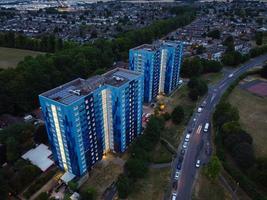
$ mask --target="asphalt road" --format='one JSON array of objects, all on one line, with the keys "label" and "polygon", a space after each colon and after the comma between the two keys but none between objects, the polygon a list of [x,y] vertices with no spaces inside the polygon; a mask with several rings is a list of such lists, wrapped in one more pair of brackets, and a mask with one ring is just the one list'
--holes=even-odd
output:
[{"label": "asphalt road", "polygon": [[[189,129],[193,129],[190,139],[183,161],[177,186],[177,190],[172,189],[172,193],[176,193],[177,195],[176,200],[187,200],[191,199],[193,186],[195,178],[199,169],[195,167],[197,159],[201,159],[201,165],[202,165],[208,162],[210,154],[207,153],[207,148],[209,148],[210,140],[211,136],[210,132],[204,133],[203,130],[206,122],[210,122],[211,116],[213,111],[215,107],[218,103],[221,97],[225,91],[238,77],[249,69],[253,67],[261,64],[267,60],[267,54],[259,57],[252,59],[240,67],[239,68],[227,71],[221,81],[215,85],[210,87],[207,95],[203,99],[200,103],[201,106],[205,100],[206,104],[201,113],[195,112],[192,117],[188,124],[186,131],[184,133],[184,137]],[[173,163],[172,169],[172,181],[173,179],[177,164],[180,151],[183,142],[183,140],[177,149],[178,155]],[[202,126],[200,133],[197,133],[197,129]],[[194,117],[197,121],[192,121]]]}]

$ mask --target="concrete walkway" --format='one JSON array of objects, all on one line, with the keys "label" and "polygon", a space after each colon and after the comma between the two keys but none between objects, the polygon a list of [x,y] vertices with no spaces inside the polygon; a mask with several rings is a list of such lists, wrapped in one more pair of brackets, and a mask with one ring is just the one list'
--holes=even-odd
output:
[{"label": "concrete walkway", "polygon": [[239,198],[237,196],[235,191],[233,191],[232,187],[231,187],[225,178],[220,174],[219,176],[219,180],[221,184],[225,187],[226,191],[227,189],[231,195],[233,200],[238,200]]},{"label": "concrete walkway", "polygon": [[153,169],[159,169],[166,168],[171,166],[171,162],[169,163],[158,163],[160,164],[151,163],[149,167]]}]

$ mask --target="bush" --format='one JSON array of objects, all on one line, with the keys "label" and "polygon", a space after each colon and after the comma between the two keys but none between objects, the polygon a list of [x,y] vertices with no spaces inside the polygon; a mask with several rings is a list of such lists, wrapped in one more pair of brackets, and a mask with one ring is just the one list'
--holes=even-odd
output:
[{"label": "bush", "polygon": [[182,106],[179,106],[175,107],[171,115],[172,120],[175,124],[179,124],[183,121],[185,116],[183,107]]},{"label": "bush", "polygon": [[261,70],[261,73],[260,73],[263,78],[267,78],[267,64],[265,64]]},{"label": "bush", "polygon": [[126,171],[129,177],[130,178],[135,180],[135,179],[139,178],[143,178],[146,174],[148,171],[148,163],[145,161],[140,159],[132,158],[131,158],[126,162],[125,167]]},{"label": "bush", "polygon": [[221,169],[221,165],[220,161],[217,156],[212,156],[212,157],[207,165],[206,167],[205,165],[204,171],[205,173],[208,177],[209,178],[213,181],[214,180],[217,178],[219,174]]},{"label": "bush", "polygon": [[196,100],[201,96],[205,95],[207,93],[208,89],[207,83],[202,79],[200,78],[193,77],[193,79],[192,77],[188,83],[189,90],[189,94],[188,94],[192,101]]},{"label": "bush", "polygon": [[253,149],[252,145],[248,143],[244,142],[243,143],[239,143],[233,148],[233,152],[232,153],[233,157],[238,165],[243,169],[247,169],[253,166],[255,162],[254,150]]},{"label": "bush", "polygon": [[27,190],[27,191],[23,193],[23,196],[27,198],[27,199],[29,198],[36,192],[41,188],[42,188],[44,184],[45,184],[54,176],[56,171],[54,170],[49,171],[47,174],[42,174],[42,176],[36,180],[35,181],[34,183],[30,185],[30,186]]},{"label": "bush", "polygon": [[88,188],[80,193],[81,197],[80,196],[81,200],[95,200],[97,196],[97,194],[96,189],[92,187],[88,187]]},{"label": "bush", "polygon": [[126,197],[130,194],[131,190],[130,180],[129,179],[126,175],[122,174],[120,175],[119,175],[116,185],[117,187],[119,198],[124,198],[122,199],[128,198]]}]

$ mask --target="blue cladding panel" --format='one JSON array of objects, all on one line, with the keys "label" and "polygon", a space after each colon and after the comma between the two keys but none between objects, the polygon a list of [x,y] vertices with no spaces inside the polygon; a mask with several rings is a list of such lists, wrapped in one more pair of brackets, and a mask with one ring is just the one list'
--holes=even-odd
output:
[{"label": "blue cladding panel", "polygon": [[[137,131],[137,127],[142,127],[142,121],[137,119],[137,113],[142,114],[142,105],[143,93],[138,94],[139,89],[143,87],[143,75],[124,71],[118,71],[112,74],[125,77],[129,80],[120,84],[114,84],[114,79],[111,85],[101,85],[88,94],[81,96],[72,95],[74,103],[70,101],[68,105],[65,105],[62,99],[58,102],[55,100],[45,97],[45,95],[40,95],[39,97],[46,125],[49,140],[56,164],[63,170],[64,170],[63,160],[61,156],[57,135],[55,129],[55,124],[51,110],[51,105],[56,106],[65,154],[68,171],[78,176],[85,174],[97,161],[101,160],[105,147],[102,96],[101,92],[105,89],[109,90],[112,95],[112,106],[114,137],[114,141],[115,151],[120,152],[124,152],[129,144],[136,136],[140,134],[141,128]],[[132,138],[128,129],[125,129],[125,136],[128,137],[127,143],[123,141],[124,134],[122,134],[122,122],[125,121],[125,126],[130,128],[133,127],[133,134]],[[130,124],[129,113],[132,113],[133,125]],[[63,94],[64,98],[68,97],[68,92]],[[124,101],[122,101],[122,95],[125,94]],[[61,95],[60,91],[55,96]],[[51,95],[50,90],[47,94]],[[125,112],[123,113],[123,108],[125,108]]]}]

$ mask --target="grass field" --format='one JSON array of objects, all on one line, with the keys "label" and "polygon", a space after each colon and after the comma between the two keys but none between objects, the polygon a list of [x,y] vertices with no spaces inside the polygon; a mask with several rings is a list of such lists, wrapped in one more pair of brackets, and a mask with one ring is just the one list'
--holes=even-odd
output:
[{"label": "grass field", "polygon": [[212,181],[211,181],[207,178],[203,172],[203,170],[201,170],[197,179],[195,185],[192,197],[192,200],[231,200],[231,196],[230,195],[219,182],[218,180]]},{"label": "grass field", "polygon": [[0,47],[0,68],[4,69],[9,68],[15,68],[19,62],[23,60],[26,56],[32,56],[34,57],[40,54],[43,54],[40,52],[32,51],[28,50],[24,50],[11,48]]},{"label": "grass field", "polygon": [[267,157],[267,144],[266,146],[267,136],[266,132],[267,128],[267,98],[259,97],[247,91],[240,88],[241,87],[236,87],[229,97],[229,100],[231,104],[238,107],[240,116],[240,122],[242,127],[253,137],[256,154],[254,154],[258,157]]},{"label": "grass field", "polygon": [[128,200],[162,200],[170,182],[170,168],[166,168],[162,169],[150,169],[148,174],[146,178],[138,180],[136,183],[135,190],[138,192],[132,192],[128,198]]}]

